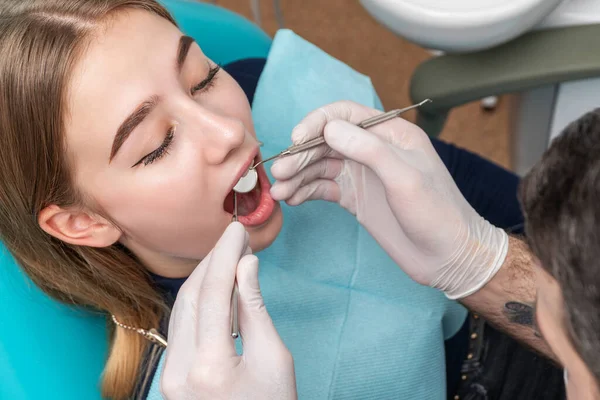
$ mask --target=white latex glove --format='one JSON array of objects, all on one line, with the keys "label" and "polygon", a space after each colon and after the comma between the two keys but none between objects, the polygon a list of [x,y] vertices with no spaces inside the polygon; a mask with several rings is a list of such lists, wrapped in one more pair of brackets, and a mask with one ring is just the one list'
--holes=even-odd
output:
[{"label": "white latex glove", "polygon": [[[249,253],[247,232],[241,223],[234,222],[226,230],[213,250],[198,266],[179,291],[170,319],[168,344],[164,369],[161,378],[161,391],[166,399],[188,400],[211,399],[262,399],[297,400],[294,367],[291,355],[280,338],[264,305],[258,282],[258,259]],[[239,288],[239,327],[244,349],[242,357],[237,355],[231,335],[230,317],[231,295],[236,277]]]},{"label": "white latex glove", "polygon": [[493,226],[476,213],[464,198],[424,132],[417,126],[400,118],[364,130],[354,125],[381,112],[350,102],[336,102],[312,112],[292,131],[293,144],[302,143],[323,134],[328,144],[277,160],[270,169],[276,181],[271,190],[274,200],[284,200],[291,205],[298,205],[308,200],[321,199],[336,202],[353,214],[404,271],[416,281],[442,290],[452,299],[465,297],[477,291],[494,276],[504,261],[508,245],[508,237],[504,231]]}]

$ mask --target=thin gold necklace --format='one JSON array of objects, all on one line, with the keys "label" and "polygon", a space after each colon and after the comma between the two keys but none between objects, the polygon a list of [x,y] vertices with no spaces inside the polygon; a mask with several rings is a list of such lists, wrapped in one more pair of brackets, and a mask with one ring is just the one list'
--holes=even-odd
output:
[{"label": "thin gold necklace", "polygon": [[147,339],[152,342],[160,345],[166,348],[167,346],[167,341],[157,330],[153,328],[149,330],[138,328],[133,327],[120,323],[117,319],[115,315],[111,315],[114,323],[119,327],[129,330],[133,331],[143,336]]}]

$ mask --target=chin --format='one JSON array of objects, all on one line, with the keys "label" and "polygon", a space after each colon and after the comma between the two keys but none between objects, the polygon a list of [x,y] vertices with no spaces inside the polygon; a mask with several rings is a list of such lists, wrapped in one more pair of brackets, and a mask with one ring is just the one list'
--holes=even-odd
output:
[{"label": "chin", "polygon": [[249,234],[249,245],[253,252],[256,253],[263,250],[272,244],[281,230],[283,222],[283,215],[279,203],[276,202],[272,213],[268,221],[264,224],[260,226],[245,226]]}]

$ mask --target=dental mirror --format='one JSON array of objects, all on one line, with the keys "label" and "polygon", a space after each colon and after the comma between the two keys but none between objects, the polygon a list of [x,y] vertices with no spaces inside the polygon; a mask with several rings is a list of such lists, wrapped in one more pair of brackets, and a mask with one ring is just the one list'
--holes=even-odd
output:
[{"label": "dental mirror", "polygon": [[255,169],[249,169],[245,175],[240,178],[240,179],[234,187],[233,190],[238,193],[247,193],[254,189],[257,183],[258,178],[257,173]]}]

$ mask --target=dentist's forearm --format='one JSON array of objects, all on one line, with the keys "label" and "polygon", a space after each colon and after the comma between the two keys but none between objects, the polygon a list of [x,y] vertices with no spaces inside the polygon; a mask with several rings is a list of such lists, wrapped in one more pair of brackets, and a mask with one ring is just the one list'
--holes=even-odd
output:
[{"label": "dentist's forearm", "polygon": [[510,237],[508,254],[502,267],[490,282],[477,292],[461,300],[464,305],[474,312],[481,315],[488,322],[538,352],[556,361],[556,358],[543,338],[536,332],[534,323],[535,313],[534,307],[536,296],[536,279],[534,258],[526,244],[517,238]]}]

